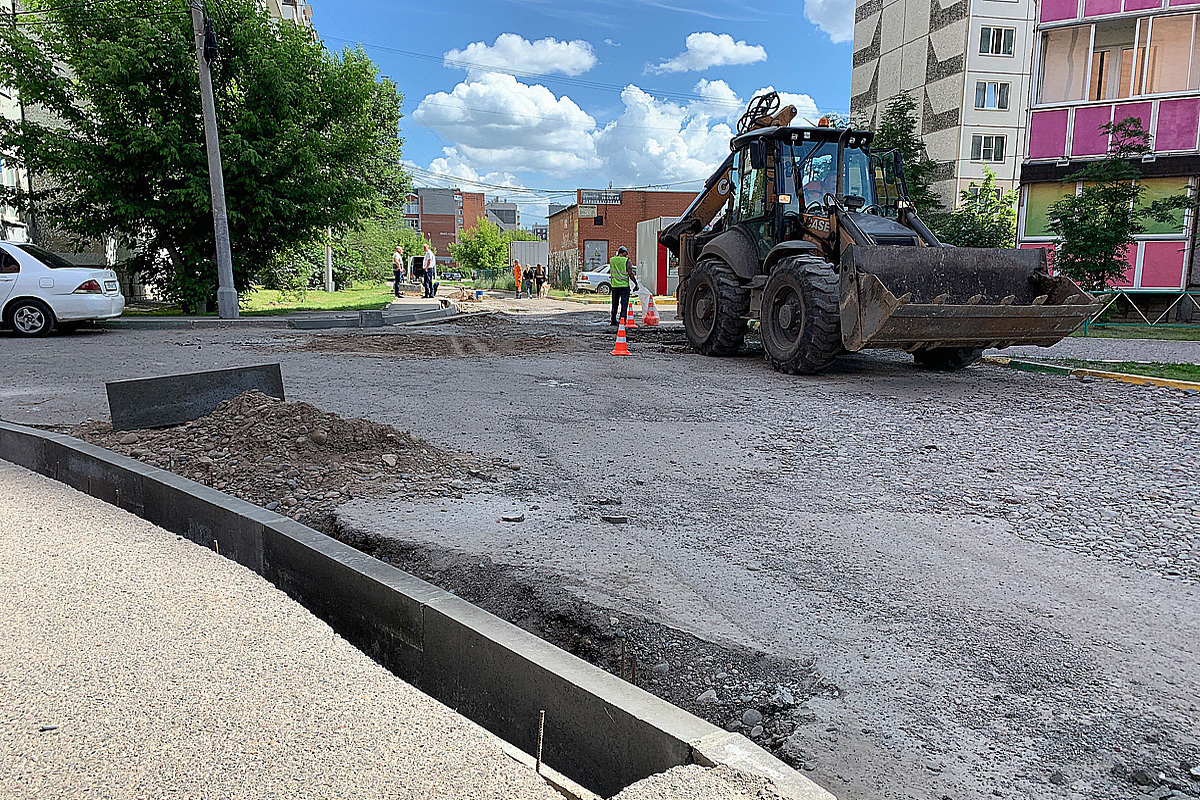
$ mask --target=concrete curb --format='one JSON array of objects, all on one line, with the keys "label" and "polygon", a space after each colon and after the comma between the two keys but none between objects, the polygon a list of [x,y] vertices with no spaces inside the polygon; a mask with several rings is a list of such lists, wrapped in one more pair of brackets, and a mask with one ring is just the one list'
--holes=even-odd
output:
[{"label": "concrete curb", "polygon": [[1142,386],[1148,385],[1185,390],[1200,391],[1200,382],[1182,381],[1157,377],[1080,368],[1014,359],[1001,356],[984,356],[983,361],[990,364],[1026,371],[1107,379]]},{"label": "concrete curb", "polygon": [[447,592],[290,519],[192,481],[67,436],[0,422],[0,457],[116,505],[252,569],[327,622],[339,634],[406,681],[529,754],[536,749],[539,711],[546,711],[544,763],[593,792],[606,797],[647,776],[684,764],[725,765],[771,780],[782,796],[796,800],[834,800],[832,795],[741,736],[724,731],[488,613]]},{"label": "concrete curb", "polygon": [[240,317],[235,320],[224,320],[212,317],[122,317],[104,324],[105,328],[155,330],[238,328],[278,329],[285,328],[308,330],[339,328],[365,328],[404,324],[448,318],[459,312],[452,304],[435,310],[409,312],[378,310],[346,312],[298,312],[294,314],[260,317]]}]

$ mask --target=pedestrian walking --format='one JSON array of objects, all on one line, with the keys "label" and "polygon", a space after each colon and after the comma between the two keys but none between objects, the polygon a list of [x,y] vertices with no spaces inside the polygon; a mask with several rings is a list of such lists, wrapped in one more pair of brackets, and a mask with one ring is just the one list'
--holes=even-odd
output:
[{"label": "pedestrian walking", "polygon": [[405,264],[402,245],[397,245],[393,255],[394,293],[395,297],[403,297],[400,287],[405,277]]},{"label": "pedestrian walking", "polygon": [[537,294],[538,298],[544,296],[543,291],[546,283],[547,273],[545,268],[542,264],[538,263],[535,269],[535,277]]},{"label": "pedestrian walking", "polygon": [[523,271],[518,259],[513,259],[513,271],[516,290],[516,297],[518,300],[521,296],[522,291]]},{"label": "pedestrian walking", "polygon": [[526,265],[524,269],[524,285],[527,295],[531,300],[534,296],[535,278],[535,272],[532,265]]},{"label": "pedestrian walking", "polygon": [[436,276],[436,256],[430,244],[426,241],[423,262],[424,274],[423,278],[424,286],[424,296],[427,298],[432,298],[436,296],[437,286],[435,282]]},{"label": "pedestrian walking", "polygon": [[[618,326],[618,320],[623,320],[627,318],[630,295],[630,282],[635,290],[639,289],[635,268],[627,256],[627,249],[624,245],[617,249],[617,255],[610,259],[611,311],[610,327]],[[618,318],[618,309],[620,314]]]}]

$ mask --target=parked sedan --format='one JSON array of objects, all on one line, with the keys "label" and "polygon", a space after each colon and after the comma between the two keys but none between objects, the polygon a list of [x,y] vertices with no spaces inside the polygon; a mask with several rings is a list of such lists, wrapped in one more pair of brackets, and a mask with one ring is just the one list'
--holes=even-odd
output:
[{"label": "parked sedan", "polygon": [[596,270],[580,273],[577,278],[576,285],[576,291],[588,291],[606,294],[611,294],[611,280],[609,276],[609,266],[605,265]]},{"label": "parked sedan", "polygon": [[65,328],[80,322],[117,318],[123,313],[125,301],[115,272],[111,270],[76,266],[55,254],[32,244],[0,241],[0,319],[19,336],[45,336],[57,326]]}]

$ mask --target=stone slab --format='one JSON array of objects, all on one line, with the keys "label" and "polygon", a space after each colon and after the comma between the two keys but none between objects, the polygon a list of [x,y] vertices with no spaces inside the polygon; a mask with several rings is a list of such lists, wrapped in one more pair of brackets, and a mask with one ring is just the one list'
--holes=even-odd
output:
[{"label": "stone slab", "polygon": [[256,389],[272,397],[284,400],[284,390],[280,364],[259,365],[112,382],[106,384],[113,430],[123,430],[164,427],[188,422],[210,413],[222,402],[234,398],[246,391]]}]

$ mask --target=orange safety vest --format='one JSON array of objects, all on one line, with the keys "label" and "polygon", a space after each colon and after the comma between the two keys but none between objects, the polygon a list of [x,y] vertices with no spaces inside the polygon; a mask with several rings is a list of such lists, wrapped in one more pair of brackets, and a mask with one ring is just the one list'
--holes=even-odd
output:
[{"label": "orange safety vest", "polygon": [[522,285],[522,270],[519,264],[513,266],[513,270],[516,286],[519,287]]}]

